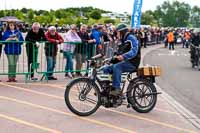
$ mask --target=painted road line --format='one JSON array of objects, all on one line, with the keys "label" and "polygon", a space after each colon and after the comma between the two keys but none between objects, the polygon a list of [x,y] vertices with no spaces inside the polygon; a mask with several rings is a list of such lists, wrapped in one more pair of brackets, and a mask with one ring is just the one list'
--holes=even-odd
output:
[{"label": "painted road line", "polygon": [[[181,115],[179,113],[175,112],[162,109],[158,108],[156,108],[154,109],[160,112],[163,112],[172,114],[177,115]],[[52,85],[46,84],[47,86],[55,88],[53,87],[56,87],[62,89],[64,88],[59,85]],[[65,91],[65,88],[64,89]]]},{"label": "painted road line", "polygon": [[61,85],[60,84],[58,88],[58,85],[48,84],[44,83],[46,84],[42,83],[44,84],[36,83],[5,83],[3,84],[10,85],[27,85],[40,86],[46,86],[53,87],[53,88],[65,90],[66,88]]},{"label": "painted road line", "polygon": [[[48,94],[41,92],[31,90],[31,92],[38,94],[47,96],[55,98],[62,99],[60,97],[53,95]],[[181,115],[179,113],[175,112],[162,109],[158,108],[155,108],[156,111],[168,113],[176,115]],[[57,85],[56,85],[42,84],[45,86],[54,87],[52,88],[57,88],[65,90],[66,89]],[[21,86],[20,88],[18,87],[17,86],[13,86],[16,88],[17,87],[18,90],[19,88],[21,90]],[[39,84],[33,84],[36,85],[41,85]],[[12,86],[11,86],[9,87],[14,87]],[[24,91],[24,88],[23,89]]]},{"label": "painted road line", "polygon": [[158,108],[154,108],[154,110],[167,113],[180,116],[180,114],[174,111],[170,111]]},{"label": "painted road line", "polygon": [[15,117],[8,116],[3,114],[0,114],[0,118],[1,118],[15,122],[21,124],[31,127],[39,129],[47,132],[54,133],[60,133],[62,132],[58,131],[45,127],[32,123],[19,119]]},{"label": "painted road line", "polygon": [[[197,116],[192,113],[187,109],[182,106],[181,104],[176,101],[170,96],[165,92],[164,92],[162,88],[155,84],[157,86],[155,87],[159,89],[158,90],[162,92],[162,95],[163,97],[166,101],[167,102],[175,109],[184,117],[188,120],[189,120],[190,123],[194,125],[194,126],[200,130],[200,120]],[[149,50],[148,50],[145,52],[144,53],[142,56],[141,66],[143,66],[144,62],[144,60],[145,56],[153,51],[158,50],[159,46],[158,48],[153,48]],[[187,119],[188,118],[197,118],[195,119]]]},{"label": "painted road line", "polygon": [[[112,110],[104,108],[101,108],[101,109],[116,113],[121,114],[119,115],[129,116],[133,118],[140,119],[138,120],[143,120],[149,122],[159,125],[170,128],[175,129],[177,130],[186,132],[191,133],[195,133],[194,131],[186,129],[179,127],[163,122],[158,121],[156,120],[150,119],[146,117],[139,116],[130,114],[123,112]],[[36,91],[31,91],[31,93],[33,93],[46,96],[54,98],[56,98],[64,100],[64,98],[62,97],[51,95],[44,93],[40,93],[39,91],[39,93]],[[21,90],[28,90],[23,88],[22,88]],[[12,87],[11,85],[7,86],[12,88]],[[17,87],[17,89],[21,88],[22,87]],[[14,89],[16,86],[13,86]],[[2,82],[1,84],[3,84]],[[76,102],[75,100],[74,102]]]},{"label": "painted road line", "polygon": [[16,99],[3,96],[0,96],[0,99],[2,99],[18,103],[30,106],[32,107],[41,109],[52,112],[64,115],[74,117],[80,120],[88,121],[88,122],[101,126],[106,127],[120,131],[128,133],[137,133],[128,129],[122,128],[118,126],[112,125],[114,124],[109,124],[109,123],[96,120],[84,117],[80,117],[76,115],[69,113],[65,112],[55,109],[43,106],[36,104],[35,104],[28,102],[20,100],[18,100]]},{"label": "painted road line", "polygon": [[173,98],[170,96],[165,92],[161,90],[161,89],[157,84],[156,86],[157,88],[162,91],[162,96],[167,102],[181,114],[184,118],[190,122],[197,128],[200,130],[200,118],[199,118],[194,114],[190,111],[184,107]]},{"label": "painted road line", "polygon": [[0,83],[0,85],[6,86],[12,88],[13,88],[24,91],[36,94],[40,95],[54,98],[64,100],[63,96],[62,98],[59,96],[49,94],[45,93],[32,90],[21,87],[10,85],[2,83]]},{"label": "painted road line", "polygon": [[123,112],[118,111],[110,109],[109,111],[117,113],[128,117],[137,118],[137,119],[146,121],[159,125],[173,129],[175,129],[183,132],[192,133],[198,133],[192,130],[186,129],[172,125],[164,122],[160,122],[155,120],[144,117],[143,117],[136,115],[130,114]]},{"label": "painted road line", "polygon": [[172,56],[174,56],[176,51],[174,50],[170,52]]}]

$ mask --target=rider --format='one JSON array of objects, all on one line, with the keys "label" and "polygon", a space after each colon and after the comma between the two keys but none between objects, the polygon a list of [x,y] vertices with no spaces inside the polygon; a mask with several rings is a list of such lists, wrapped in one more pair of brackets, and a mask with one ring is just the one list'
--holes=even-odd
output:
[{"label": "rider", "polygon": [[121,23],[123,24],[119,24],[116,29],[118,38],[121,42],[122,43],[120,47],[118,48],[118,52],[117,56],[113,57],[117,60],[118,60],[118,63],[112,65],[105,68],[104,69],[104,73],[107,73],[112,74],[112,80],[113,78],[112,87],[112,92],[111,90],[110,94],[116,96],[121,94],[122,93],[120,88],[121,80],[121,74],[125,72],[132,72],[136,70],[139,66],[141,58],[140,46],[138,41],[134,35],[128,32],[128,28],[125,24]]},{"label": "rider", "polygon": [[196,58],[195,53],[195,48],[196,47],[199,47],[200,45],[200,29],[195,29],[194,33],[191,39],[192,44],[195,46],[195,47],[194,47],[191,47],[191,52],[190,50],[191,54],[191,62],[193,63],[197,63],[195,62]]},{"label": "rider", "polygon": [[200,44],[200,29],[195,29],[194,32],[193,37],[192,35],[191,41],[193,45],[198,47]]}]

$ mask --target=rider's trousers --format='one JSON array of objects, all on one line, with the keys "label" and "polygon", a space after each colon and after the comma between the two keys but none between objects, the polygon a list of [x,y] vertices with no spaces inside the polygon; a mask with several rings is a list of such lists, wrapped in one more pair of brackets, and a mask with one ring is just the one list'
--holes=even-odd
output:
[{"label": "rider's trousers", "polygon": [[112,80],[113,78],[112,86],[116,89],[120,89],[121,87],[120,88],[121,80],[121,74],[127,72],[131,72],[135,70],[136,68],[133,64],[128,61],[122,61],[124,62],[120,62],[111,66],[105,67],[103,71],[104,71],[104,73],[108,74],[112,74]]}]

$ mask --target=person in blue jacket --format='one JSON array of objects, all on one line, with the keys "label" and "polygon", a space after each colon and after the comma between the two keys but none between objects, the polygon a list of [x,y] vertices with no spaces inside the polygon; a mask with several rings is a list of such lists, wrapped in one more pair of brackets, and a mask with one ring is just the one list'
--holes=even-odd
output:
[{"label": "person in blue jacket", "polygon": [[[2,40],[2,34],[3,30],[0,26],[0,41],[3,41]],[[2,43],[0,42],[0,56],[1,58],[2,50]],[[0,81],[1,83],[1,79]]]},{"label": "person in blue jacket", "polygon": [[102,43],[101,45],[102,41],[101,43],[102,31],[102,27],[97,25],[94,25],[92,31],[90,38],[94,40],[95,40],[96,48],[96,54],[98,54],[102,53]]},{"label": "person in blue jacket", "polygon": [[131,72],[135,71],[139,67],[141,58],[140,46],[138,42],[138,41],[134,35],[128,32],[128,29],[126,25],[124,24],[119,24],[116,29],[118,38],[121,42],[121,45],[119,45],[118,51],[116,56],[114,57],[115,61],[115,64],[112,65],[105,68],[104,69],[104,73],[108,73],[112,74],[112,80],[113,78],[112,85],[112,91],[109,93],[112,95],[117,96],[121,94],[122,94],[120,85],[121,83],[121,74],[125,72]]},{"label": "person in blue jacket", "polygon": [[16,69],[17,65],[16,65],[18,61],[19,57],[19,56],[21,53],[21,45],[24,44],[20,41],[24,41],[23,37],[21,33],[21,32],[16,29],[16,26],[14,22],[8,22],[6,31],[4,32],[3,37],[3,41],[8,41],[3,44],[5,44],[4,51],[7,56],[8,62],[8,81],[6,82],[17,82],[16,77]]},{"label": "person in blue jacket", "polygon": [[[0,41],[3,41],[2,40],[2,36],[3,30],[0,26]],[[2,50],[2,43],[0,42],[0,56],[1,58]]]}]

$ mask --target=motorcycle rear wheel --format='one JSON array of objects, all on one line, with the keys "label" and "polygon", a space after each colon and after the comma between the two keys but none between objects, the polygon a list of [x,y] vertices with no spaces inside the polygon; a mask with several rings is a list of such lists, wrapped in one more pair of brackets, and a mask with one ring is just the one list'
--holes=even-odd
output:
[{"label": "motorcycle rear wheel", "polygon": [[132,106],[132,108],[136,111],[140,113],[147,113],[151,111],[155,106],[157,102],[157,92],[156,88],[153,83],[148,80],[144,79],[138,79],[134,81],[136,82],[131,82],[128,87],[127,89],[127,93],[128,101]]}]

